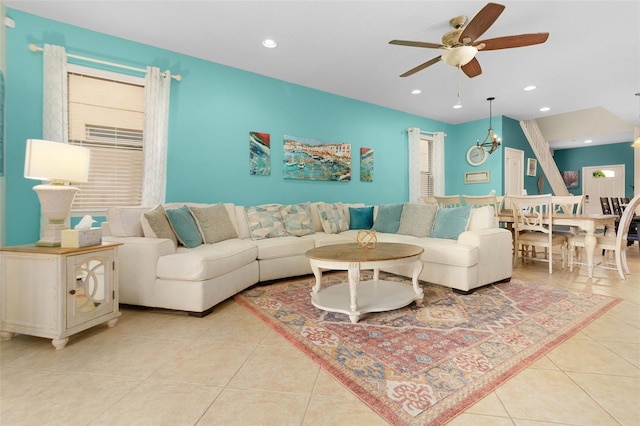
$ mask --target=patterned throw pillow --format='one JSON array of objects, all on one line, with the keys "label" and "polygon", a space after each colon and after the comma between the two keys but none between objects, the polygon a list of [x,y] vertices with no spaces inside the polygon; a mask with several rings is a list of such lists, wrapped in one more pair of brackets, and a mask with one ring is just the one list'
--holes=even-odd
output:
[{"label": "patterned throw pillow", "polygon": [[215,204],[215,205],[204,207],[200,207],[190,206],[191,213],[195,219],[205,244],[210,244],[238,237],[236,230],[233,225],[224,204]]},{"label": "patterned throw pillow", "polygon": [[245,213],[247,217],[251,238],[255,240],[285,236],[287,235],[287,233],[279,210],[281,205],[275,204],[270,205],[254,206],[245,206]]},{"label": "patterned throw pillow", "polygon": [[279,212],[280,212],[286,230],[289,235],[298,236],[308,235],[314,233],[311,217],[311,209],[309,203],[302,203],[300,204],[286,205],[280,206]]},{"label": "patterned throw pillow", "polygon": [[334,234],[348,230],[349,228],[347,216],[342,203],[338,202],[333,204],[323,203],[318,203],[317,206],[323,230],[328,234]]},{"label": "patterned throw pillow", "polygon": [[[143,214],[144,219],[147,221],[151,232],[145,232],[145,237],[163,238],[170,239],[176,247],[178,243],[176,236],[170,224],[164,208],[162,205],[158,205],[153,209]],[[145,225],[142,229],[146,231]]]},{"label": "patterned throw pillow", "polygon": [[182,207],[174,209],[167,209],[166,213],[170,223],[178,238],[181,244],[189,248],[193,248],[203,244],[203,239],[188,206],[184,205]]}]

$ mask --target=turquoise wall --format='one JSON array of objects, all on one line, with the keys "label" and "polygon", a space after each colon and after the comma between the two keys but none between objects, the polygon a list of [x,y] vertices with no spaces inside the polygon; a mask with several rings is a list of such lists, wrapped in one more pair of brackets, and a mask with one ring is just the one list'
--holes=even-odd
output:
[{"label": "turquoise wall", "polygon": [[[483,142],[488,132],[489,126],[489,118],[456,125],[452,132],[452,139],[447,141],[445,156],[447,160],[445,172],[446,194],[485,195],[495,189],[497,195],[502,195],[503,163],[503,148],[501,147],[489,156],[487,160],[479,166],[473,166],[468,163],[466,157],[469,148],[478,142]],[[489,170],[490,182],[485,183],[464,184],[464,173]],[[503,130],[502,119],[495,116],[492,120],[493,131],[498,135],[502,135]]]},{"label": "turquoise wall", "polygon": [[554,151],[554,159],[558,167],[558,171],[579,170],[581,175],[578,188],[569,189],[569,192],[577,195],[582,194],[582,167],[587,166],[625,164],[625,196],[632,198],[634,194],[633,184],[634,184],[634,150],[631,146],[632,140],[628,142],[580,148],[564,149]]},{"label": "turquoise wall", "polygon": [[[29,243],[38,239],[39,219],[39,202],[32,188],[37,182],[23,178],[24,151],[27,138],[42,138],[42,53],[31,53],[27,47],[30,42],[42,46],[45,42],[65,46],[69,52],[138,67],[153,65],[183,75],[182,81],[172,83],[167,172],[167,201],[230,202],[247,205],[271,202],[287,203],[316,200],[375,203],[402,202],[408,200],[408,171],[407,128],[418,127],[427,131],[453,133],[452,125],[349,99],[180,54],[82,29],[9,9],[8,14],[16,23],[16,27],[7,31],[7,163],[6,167],[7,197],[6,209],[7,245]],[[282,142],[284,134],[352,144],[352,182],[335,182],[284,180],[282,176]],[[250,130],[271,133],[272,167],[271,176],[250,176],[249,171],[248,137]],[[374,148],[374,182],[359,182],[359,147]],[[453,151],[447,148],[447,158]]]}]

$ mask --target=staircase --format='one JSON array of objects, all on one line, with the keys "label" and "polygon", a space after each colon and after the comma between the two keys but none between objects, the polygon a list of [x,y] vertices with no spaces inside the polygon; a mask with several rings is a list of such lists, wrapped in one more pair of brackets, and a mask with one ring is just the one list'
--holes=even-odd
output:
[{"label": "staircase", "polygon": [[554,195],[570,195],[554,160],[549,150],[548,144],[544,139],[535,120],[525,120],[520,122],[521,127],[528,140],[531,147],[552,189]]}]

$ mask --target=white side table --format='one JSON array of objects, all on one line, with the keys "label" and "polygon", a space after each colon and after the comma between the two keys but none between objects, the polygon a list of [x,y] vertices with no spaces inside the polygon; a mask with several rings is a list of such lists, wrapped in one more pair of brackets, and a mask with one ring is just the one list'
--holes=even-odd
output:
[{"label": "white side table", "polygon": [[105,322],[111,327],[115,326],[120,316],[118,298],[117,248],[121,243],[101,243],[103,244],[79,248],[43,247],[29,245],[0,248],[0,339],[5,340],[11,339],[15,333],[25,334],[52,339],[52,344],[58,349],[64,348],[71,335]]}]

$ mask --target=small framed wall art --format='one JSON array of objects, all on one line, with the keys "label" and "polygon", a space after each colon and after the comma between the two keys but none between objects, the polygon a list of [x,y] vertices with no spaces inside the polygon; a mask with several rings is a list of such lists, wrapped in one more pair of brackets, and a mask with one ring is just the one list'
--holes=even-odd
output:
[{"label": "small framed wall art", "polygon": [[490,182],[490,170],[481,170],[483,171],[464,172],[464,184],[486,183]]},{"label": "small framed wall art", "polygon": [[527,169],[527,176],[536,176],[537,170],[537,160],[533,158],[528,158]]}]

